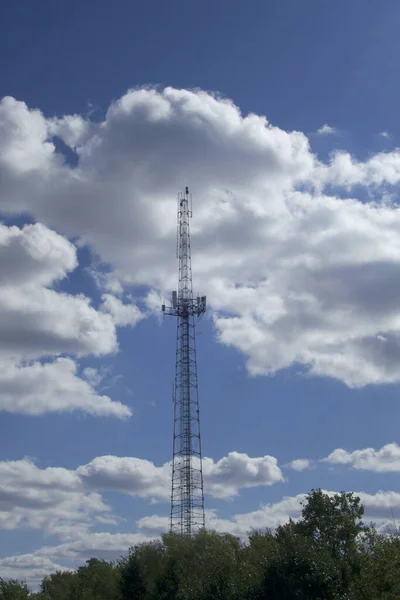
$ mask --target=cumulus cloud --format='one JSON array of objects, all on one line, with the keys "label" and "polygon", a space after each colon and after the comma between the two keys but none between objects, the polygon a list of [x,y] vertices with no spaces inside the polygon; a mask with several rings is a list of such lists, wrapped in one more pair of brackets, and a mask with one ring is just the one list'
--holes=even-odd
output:
[{"label": "cumulus cloud", "polygon": [[[291,518],[296,521],[301,516],[302,504],[306,499],[306,494],[301,493],[294,496],[286,496],[274,503],[263,504],[257,510],[246,513],[239,513],[227,518],[221,518],[216,510],[212,509],[206,510],[206,527],[221,532],[227,532],[245,539],[252,529],[269,529],[273,530],[280,525],[284,524]],[[375,522],[380,529],[384,529],[390,520],[392,510],[400,510],[400,494],[392,491],[382,491],[372,494],[362,492],[355,492],[365,507],[365,523]],[[155,514],[141,518],[137,522],[138,530],[148,537],[155,537],[168,530],[169,524],[168,517]],[[330,495],[335,495],[334,491],[323,491]]]},{"label": "cumulus cloud", "polygon": [[238,495],[239,489],[261,486],[269,486],[284,480],[276,458],[268,455],[263,457],[251,458],[246,453],[230,452],[227,456],[214,463],[213,459],[205,458],[203,462],[203,472],[205,487],[206,491],[215,497],[232,497]]},{"label": "cumulus cloud", "polygon": [[39,110],[29,110],[24,102],[20,102],[11,97],[4,97],[0,103],[0,137],[1,141],[0,150],[0,171],[2,175],[1,180],[6,183],[12,183],[12,179],[25,174],[39,171],[44,172],[59,161],[54,152],[54,144],[47,140],[48,136],[48,124]]},{"label": "cumulus cloud", "polygon": [[68,412],[79,410],[95,416],[112,416],[120,418],[128,418],[132,413],[130,408],[117,401],[113,401],[107,396],[98,394],[89,382],[79,377],[77,373],[78,369],[76,362],[68,358],[59,358],[52,362],[45,363],[37,362],[26,364],[15,364],[5,361],[0,361],[0,411],[31,415],[39,415],[51,412]]},{"label": "cumulus cloud", "polygon": [[125,304],[118,298],[110,294],[104,294],[102,297],[102,310],[106,313],[110,314],[116,326],[134,326],[145,317],[145,316],[135,304],[129,303]]},{"label": "cumulus cloud", "polygon": [[131,416],[130,408],[97,393],[93,386],[95,382],[79,378],[77,362],[71,358],[55,358],[61,354],[90,355],[103,355],[117,350],[116,320],[133,323],[140,318],[133,306],[116,304],[116,309],[109,298],[107,306],[120,311],[119,318],[104,310],[97,311],[86,296],[68,294],[53,289],[54,284],[63,279],[78,266],[76,248],[69,240],[39,223],[22,227],[0,225],[0,248],[2,259],[0,266],[0,279],[2,290],[0,297],[0,410],[23,414],[38,415],[50,412],[63,412],[79,410],[95,415],[124,417]]},{"label": "cumulus cloud", "polygon": [[336,465],[348,465],[357,470],[365,470],[375,472],[400,472],[400,448],[397,443],[390,443],[377,450],[373,448],[367,448],[359,450],[349,451],[340,448],[336,449],[327,457],[321,461]]},{"label": "cumulus cloud", "polygon": [[[312,152],[307,138],[302,132],[287,132],[270,124],[264,116],[245,115],[230,101],[201,91],[133,89],[112,104],[101,124],[72,114],[55,121],[9,97],[0,105],[0,167],[1,171],[0,210],[7,212],[24,211],[48,225],[91,246],[112,269],[104,281],[111,295],[121,294],[125,284],[141,286],[149,300],[168,295],[176,285],[176,265],[174,259],[176,192],[188,183],[194,192],[193,261],[196,288],[207,294],[219,341],[239,349],[245,356],[250,374],[270,374],[292,365],[300,365],[314,375],[332,376],[352,387],[400,381],[400,315],[396,300],[400,266],[399,238],[400,212],[394,202],[387,202],[387,187],[400,184],[400,151],[373,154],[363,162],[344,151],[335,153],[325,165]],[[77,166],[68,165],[51,140],[55,133],[76,152]],[[114,306],[114,317],[125,323],[136,318],[134,310]],[[347,194],[363,185],[375,199],[369,202]],[[103,318],[112,316],[102,311]]]},{"label": "cumulus cloud", "polygon": [[[17,461],[0,461],[0,528],[11,529],[23,526],[33,528],[39,528],[67,540],[76,537],[78,533],[86,532],[96,517],[113,518],[110,507],[104,503],[100,492],[110,490],[135,493],[137,495],[148,496],[157,491],[152,473],[147,475],[147,480],[143,484],[142,479],[146,477],[146,466],[152,465],[146,461],[138,482],[128,485],[128,472],[123,477],[124,460],[118,467],[118,457],[100,457],[87,464],[74,470],[58,467],[49,467],[42,469],[31,460],[27,458]],[[113,464],[117,467],[113,471],[110,459],[115,459]],[[140,460],[132,458],[133,463]],[[160,488],[159,493],[164,494]]]},{"label": "cumulus cloud", "polygon": [[301,515],[301,502],[303,502],[306,496],[305,494],[299,494],[292,497],[283,497],[279,502],[264,504],[259,509],[246,513],[240,513],[235,515],[230,519],[220,519],[217,514],[211,515],[209,519],[211,526],[215,529],[222,532],[227,531],[244,539],[252,529],[273,529],[287,522],[290,517],[295,520]]},{"label": "cumulus cloud", "polygon": [[149,537],[140,531],[133,533],[119,533],[80,531],[74,531],[70,539],[60,544],[51,546],[44,546],[29,554],[15,555],[0,559],[0,570],[4,578],[16,578],[20,580],[26,580],[31,589],[37,589],[43,577],[56,571],[73,570],[82,565],[88,560],[93,557],[111,561],[116,561],[127,554],[130,547],[156,537],[155,535]]},{"label": "cumulus cloud", "polygon": [[[12,529],[23,524],[30,527],[44,527],[48,530],[57,531],[58,535],[68,535],[68,528],[71,522],[87,522],[94,516],[113,520],[113,515],[106,514],[110,509],[102,500],[100,493],[110,491],[121,492],[144,498],[152,498],[169,502],[170,492],[171,464],[167,463],[158,468],[150,461],[133,457],[100,456],[74,470],[62,468],[49,467],[42,469],[28,458],[18,461],[0,461],[0,479],[2,483],[0,491],[0,528]],[[209,459],[204,459],[205,492],[219,498],[229,498],[238,494],[240,489],[258,486],[271,485],[283,479],[275,458],[270,456],[252,458],[244,454],[234,452],[216,462]]]},{"label": "cumulus cloud", "polygon": [[[103,456],[96,458],[88,464],[78,468],[77,472],[87,486],[102,490],[111,489],[122,491],[143,497],[152,497],[156,499],[169,500],[170,492],[171,464],[167,463],[160,467],[146,460],[130,457]],[[203,472],[205,493],[218,498],[230,498],[239,494],[240,489],[262,486],[268,486],[283,481],[283,476],[275,457],[269,456],[253,458],[241,453],[232,452],[215,463],[211,458],[203,458]]]},{"label": "cumulus cloud", "polygon": [[296,471],[300,472],[304,470],[309,469],[311,466],[311,461],[307,459],[295,459],[289,463],[288,467]]},{"label": "cumulus cloud", "polygon": [[72,569],[59,564],[49,558],[31,554],[27,554],[12,556],[0,559],[0,568],[2,579],[16,579],[22,581],[26,581],[30,588],[35,590],[39,585],[44,577],[56,571],[68,571]]},{"label": "cumulus cloud", "polygon": [[0,492],[0,525],[2,529],[13,529],[23,527],[43,530],[49,534],[73,536],[80,530],[86,530],[91,522],[93,515],[106,513],[111,510],[98,493],[91,491],[84,491],[78,476],[74,472],[61,468],[52,468],[40,469],[29,458],[18,461],[0,461],[0,470],[1,485]]},{"label": "cumulus cloud", "polygon": [[333,134],[337,133],[337,129],[334,127],[330,126],[326,123],[318,129],[317,132],[320,135],[326,135]]},{"label": "cumulus cloud", "polygon": [[[296,520],[301,517],[302,504],[306,499],[306,494],[301,493],[294,496],[286,496],[274,503],[262,504],[257,510],[246,513],[239,513],[227,518],[221,518],[216,510],[210,509],[206,511],[206,527],[221,532],[227,532],[245,539],[252,529],[275,529],[280,525],[284,524],[290,519]],[[364,523],[374,522],[380,530],[384,530],[390,521],[392,510],[400,511],[400,494],[392,491],[382,491],[372,494],[362,492],[354,492],[360,499],[365,508],[365,514]],[[139,519],[137,523],[139,531],[150,537],[159,535],[168,530],[168,517],[153,515]],[[332,496],[337,492],[322,490]]]},{"label": "cumulus cloud", "polygon": [[116,350],[117,344],[114,325],[110,315],[96,310],[91,305],[89,298],[56,291],[50,287],[58,280],[62,279],[77,266],[76,248],[62,236],[38,223],[20,228],[0,225],[0,246],[2,257],[0,269],[0,279],[2,286],[0,301],[0,355],[8,357],[36,358],[43,355],[67,353],[84,354],[105,354]]},{"label": "cumulus cloud", "polygon": [[87,138],[90,133],[91,124],[79,115],[76,114],[72,115],[67,115],[60,118],[55,118],[48,120],[46,124],[48,131],[47,135],[53,136],[57,136],[64,141],[64,143],[72,149],[79,147]]},{"label": "cumulus cloud", "polygon": [[393,491],[379,491],[373,494],[362,492],[357,494],[365,508],[366,517],[364,520],[368,522],[371,521],[376,524],[377,528],[381,531],[392,529],[393,525],[393,515],[398,515],[400,508],[400,493]]},{"label": "cumulus cloud", "polygon": [[104,371],[102,372],[95,368],[91,367],[87,367],[83,369],[82,374],[83,378],[89,382],[93,387],[97,387],[101,383],[103,379],[105,374]]},{"label": "cumulus cloud", "polygon": [[96,533],[88,531],[73,531],[71,539],[55,546],[44,546],[29,554],[15,555],[0,559],[0,567],[3,578],[16,578],[20,580],[26,580],[31,589],[35,590],[39,585],[43,577],[56,571],[65,571],[74,570],[93,557],[111,561],[115,561],[128,553],[128,549],[132,546],[157,536],[146,536],[142,532],[128,533],[114,533],[104,532]]},{"label": "cumulus cloud", "polygon": [[[364,162],[359,161],[347,152],[343,151],[335,152],[332,157],[329,165],[319,165],[316,170],[315,181],[316,185],[328,185],[341,186],[348,190],[357,185],[378,187],[384,184],[395,185],[399,183],[400,179],[400,152],[398,148],[390,152],[381,152],[373,155]],[[370,204],[366,206],[374,207]]]},{"label": "cumulus cloud", "polygon": [[[157,536],[164,530],[167,519],[163,517],[144,518],[138,521],[138,531],[134,533],[95,533],[91,530],[95,524],[115,526],[118,522],[109,505],[104,502],[101,493],[111,491],[125,493],[144,498],[153,498],[167,502],[170,498],[170,463],[157,467],[149,461],[132,457],[101,456],[73,470],[59,467],[40,468],[29,458],[17,461],[0,461],[0,529],[33,528],[58,537],[63,542],[58,546],[44,547],[32,554],[4,559],[5,572],[12,574],[16,568],[24,576],[33,581],[53,570],[53,562],[42,562],[42,558],[53,561],[83,561],[92,556],[100,556],[109,560],[116,559],[132,545]],[[270,485],[283,479],[275,458],[270,456],[251,458],[244,454],[233,452],[216,462],[209,459],[204,460],[205,483],[206,493],[219,498],[227,498],[237,495],[241,488]],[[214,511],[206,511],[210,526],[222,527],[222,521],[218,520]],[[73,563],[67,563],[63,568],[68,568]]]},{"label": "cumulus cloud", "polygon": [[[213,522],[213,527],[221,532],[228,531],[244,539],[251,529],[260,529],[267,528],[274,529],[279,525],[286,523],[290,517],[295,520],[301,516],[302,503],[306,498],[306,494],[298,494],[294,496],[285,497],[276,503],[266,504],[252,512],[234,515],[231,519],[219,519],[217,514],[210,515],[210,527]],[[374,522],[380,530],[386,529],[391,519],[392,511],[398,512],[400,508],[400,494],[392,491],[379,491],[373,494],[355,491],[355,495],[359,497],[365,508],[364,523]],[[322,490],[327,494],[332,495],[338,492]]]},{"label": "cumulus cloud", "polygon": [[34,284],[44,286],[50,285],[55,281],[63,278],[78,265],[75,246],[65,238],[39,223],[26,225],[22,228],[14,226],[8,227],[0,223],[0,245],[2,260],[0,264],[0,280],[2,285],[25,285]]},{"label": "cumulus cloud", "polygon": [[154,536],[147,536],[140,531],[136,532],[117,533],[103,532],[80,532],[72,539],[56,546],[49,546],[38,549],[34,554],[45,557],[49,556],[56,560],[67,559],[76,561],[80,564],[93,557],[108,560],[117,560],[122,555],[126,555],[130,547]]},{"label": "cumulus cloud", "polygon": [[170,480],[171,474],[169,462],[161,467],[155,466],[152,462],[142,459],[131,457],[101,456],[94,459],[89,463],[78,468],[77,473],[82,481],[87,487],[96,489],[105,490],[111,489],[134,494],[140,497],[154,497],[166,500],[170,498]]}]

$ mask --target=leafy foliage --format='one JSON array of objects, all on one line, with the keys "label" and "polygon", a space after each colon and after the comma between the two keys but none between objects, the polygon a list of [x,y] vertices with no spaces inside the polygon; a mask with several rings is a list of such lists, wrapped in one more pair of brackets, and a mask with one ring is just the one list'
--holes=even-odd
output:
[{"label": "leafy foliage", "polygon": [[0,600],[279,600],[400,600],[400,538],[396,535],[384,535],[377,533],[373,526],[367,527],[362,522],[364,511],[359,498],[350,493],[328,495],[319,490],[312,490],[303,505],[301,518],[296,522],[292,520],[275,531],[252,530],[246,544],[233,535],[202,530],[193,539],[167,534],[156,541],[140,544],[130,549],[127,557],[114,564],[93,558],[74,572],[56,572],[44,578],[39,593],[32,595],[24,582],[0,580]]},{"label": "leafy foliage", "polygon": [[29,591],[28,586],[24,583],[19,582],[15,580],[11,580],[5,581],[4,579],[0,579],[0,600],[24,600],[29,598]]}]

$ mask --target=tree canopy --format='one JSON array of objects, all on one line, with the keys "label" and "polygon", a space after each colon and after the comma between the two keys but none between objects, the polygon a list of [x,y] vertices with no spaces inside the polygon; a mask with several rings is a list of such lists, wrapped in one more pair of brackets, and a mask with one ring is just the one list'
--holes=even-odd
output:
[{"label": "tree canopy", "polygon": [[311,492],[303,503],[301,519],[281,525],[275,532],[267,530],[252,530],[246,543],[232,535],[203,530],[191,539],[166,533],[158,540],[140,544],[130,548],[127,556],[113,563],[93,558],[75,571],[56,572],[44,578],[38,592],[32,594],[24,582],[0,580],[0,600],[154,600],[400,600],[400,538],[396,535],[379,534],[372,525],[367,527],[362,521],[364,510],[359,498],[351,493],[329,495],[318,489]]}]

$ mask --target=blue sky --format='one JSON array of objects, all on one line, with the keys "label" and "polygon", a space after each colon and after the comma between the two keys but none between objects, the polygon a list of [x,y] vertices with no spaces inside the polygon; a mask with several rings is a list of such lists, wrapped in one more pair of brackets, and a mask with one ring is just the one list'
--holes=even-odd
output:
[{"label": "blue sky", "polygon": [[330,491],[353,490],[361,494],[369,517],[382,526],[400,511],[398,427],[400,323],[397,305],[400,246],[397,200],[400,178],[397,66],[400,48],[398,33],[400,10],[397,2],[252,1],[250,8],[242,2],[163,3],[46,1],[34,6],[28,0],[3,3],[0,11],[0,195],[3,298],[0,302],[0,480],[0,576],[26,577],[32,585],[53,569],[72,567],[94,554],[114,558],[134,543],[163,532],[168,514],[168,468],[172,447],[171,387],[174,375],[175,322],[159,319],[158,306],[176,285],[175,236],[175,195],[187,184],[193,190],[194,209],[192,247],[195,291],[207,293],[209,310],[198,326],[198,362],[208,525],[243,536],[251,526],[273,526],[298,513],[301,495],[318,486]]}]

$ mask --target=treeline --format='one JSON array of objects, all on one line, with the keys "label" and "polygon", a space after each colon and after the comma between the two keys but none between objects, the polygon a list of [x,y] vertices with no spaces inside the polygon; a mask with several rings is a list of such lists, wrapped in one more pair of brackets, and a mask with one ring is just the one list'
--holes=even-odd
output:
[{"label": "treeline", "polygon": [[39,593],[31,593],[24,583],[0,580],[0,600],[131,600],[381,600],[400,600],[400,538],[396,535],[378,534],[373,526],[366,527],[362,521],[364,510],[359,498],[348,492],[329,496],[319,490],[313,490],[304,503],[300,520],[291,521],[274,531],[253,531],[245,544],[232,535],[206,531],[199,532],[192,540],[167,533],[159,540],[138,545],[130,549],[128,556],[114,563],[93,559],[74,572],[57,572],[43,579]]}]

